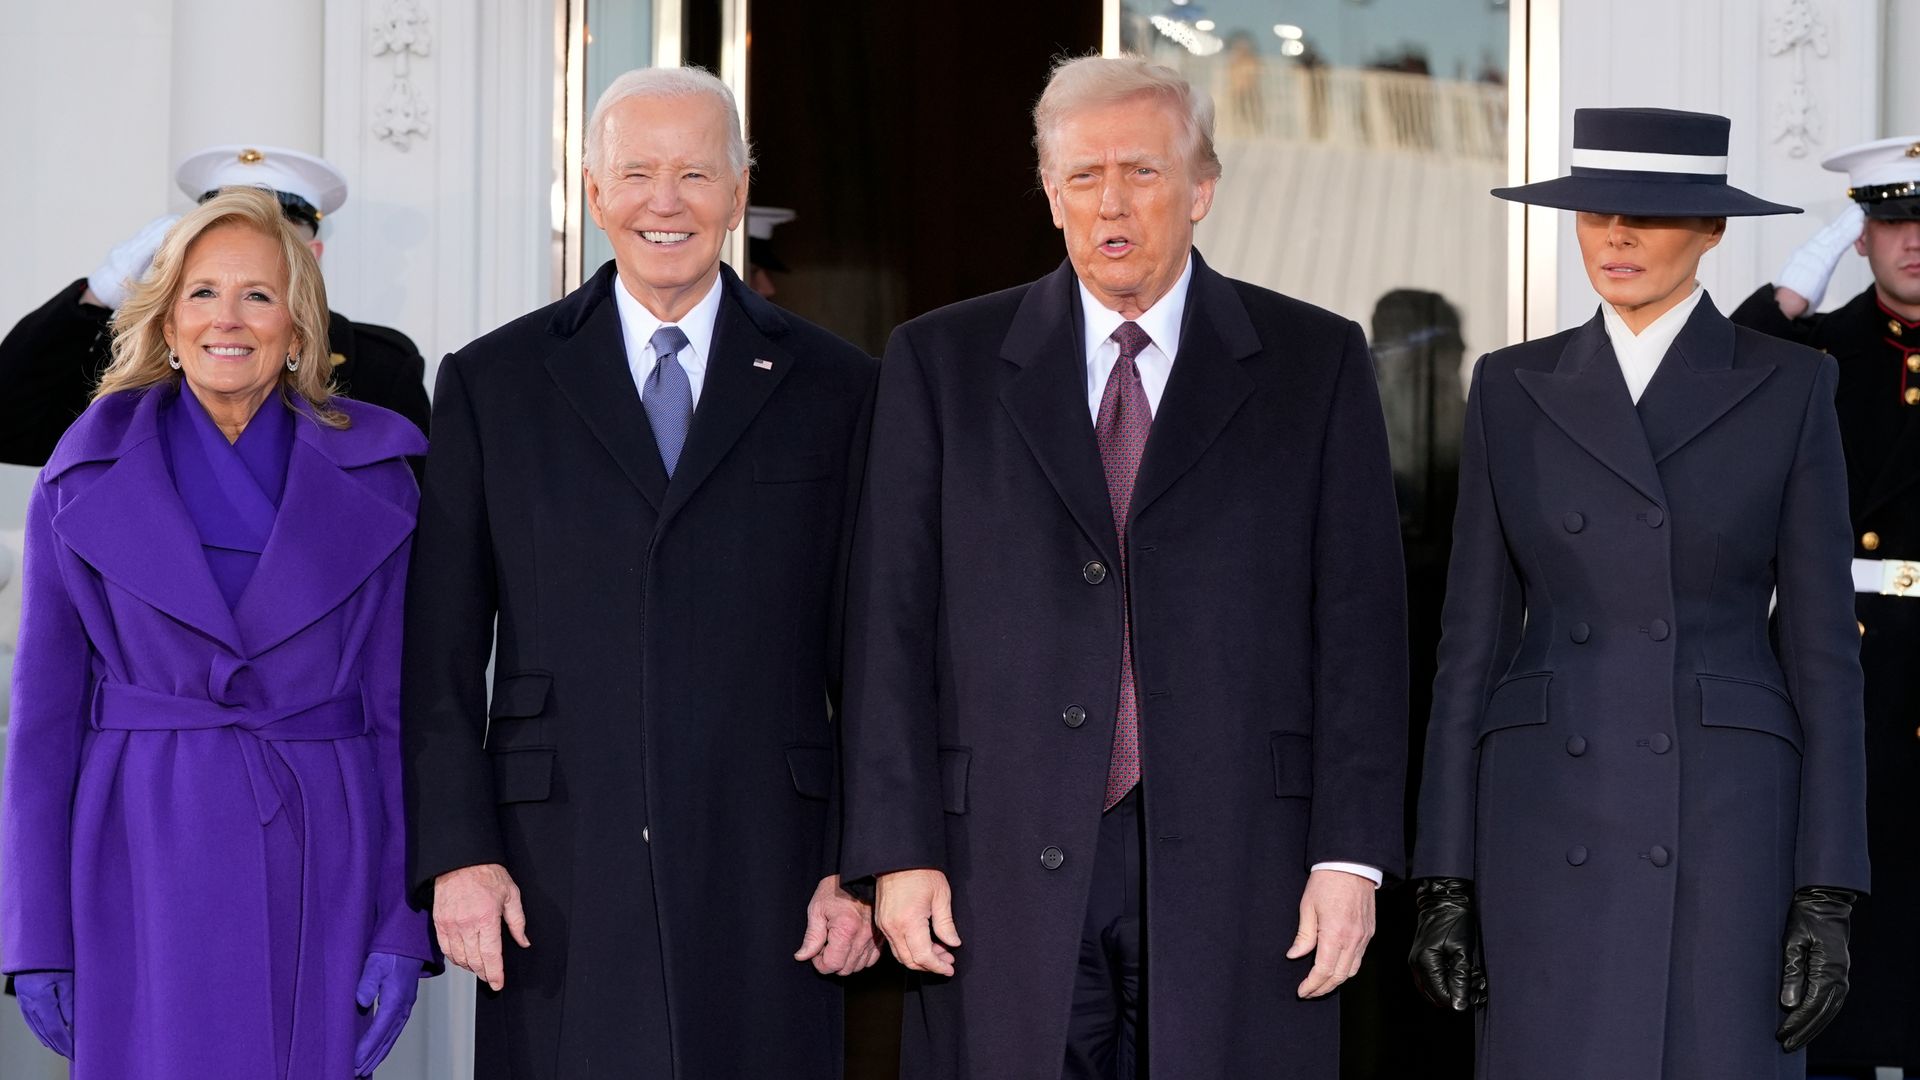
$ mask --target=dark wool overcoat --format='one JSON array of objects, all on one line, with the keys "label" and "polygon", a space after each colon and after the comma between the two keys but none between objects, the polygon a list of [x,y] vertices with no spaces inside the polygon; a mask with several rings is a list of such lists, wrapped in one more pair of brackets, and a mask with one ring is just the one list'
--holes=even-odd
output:
[{"label": "dark wool overcoat", "polygon": [[[1325,1079],[1338,1075],[1338,998],[1297,999],[1311,960],[1287,961],[1310,865],[1327,860],[1402,869],[1406,652],[1402,562],[1386,437],[1369,354],[1358,326],[1333,314],[1212,272],[1196,253],[1178,352],[1139,467],[1127,536],[1146,819],[1146,1063],[1155,1077]],[[1114,731],[1126,604],[1112,513],[1088,404],[1076,275],[1066,264],[1043,280],[931,313],[896,330],[883,367],[850,596],[845,871],[850,878],[910,867],[938,867],[950,878],[961,937],[956,976],[913,979],[905,1008],[904,1077],[1058,1080]]]},{"label": "dark wool overcoat", "polygon": [[506,945],[506,990],[479,998],[476,1073],[482,1080],[767,1077],[819,1080],[840,1076],[841,986],[794,959],[814,888],[836,863],[835,742],[828,697],[838,692],[837,609],[845,511],[857,484],[876,364],[856,348],[764,302],[723,269],[721,301],[697,412],[670,483],[628,366],[609,263],[575,294],[489,334],[447,359],[440,370],[407,627],[405,703],[411,880],[425,902],[437,874],[473,864],[503,863],[523,890],[531,949]]},{"label": "dark wool overcoat", "polygon": [[1814,351],[1733,326],[1703,297],[1634,407],[1599,315],[1577,330],[1495,352],[1476,366],[1464,437],[1455,541],[1420,806],[1414,874],[1474,879],[1490,994],[1478,1040],[1483,1080],[1783,1080],[1804,1075],[1804,1054],[1784,1055],[1777,1043],[1784,921],[1796,886],[1867,887],[1860,667],[1848,562],[1846,479],[1834,409],[1835,365]]}]

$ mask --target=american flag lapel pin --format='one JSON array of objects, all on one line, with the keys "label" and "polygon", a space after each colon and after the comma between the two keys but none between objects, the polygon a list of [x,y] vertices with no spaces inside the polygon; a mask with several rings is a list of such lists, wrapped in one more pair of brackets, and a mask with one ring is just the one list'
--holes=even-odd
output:
[{"label": "american flag lapel pin", "polygon": [[754,367],[763,370],[772,370],[773,364],[770,360],[762,359],[755,359],[753,363]]}]

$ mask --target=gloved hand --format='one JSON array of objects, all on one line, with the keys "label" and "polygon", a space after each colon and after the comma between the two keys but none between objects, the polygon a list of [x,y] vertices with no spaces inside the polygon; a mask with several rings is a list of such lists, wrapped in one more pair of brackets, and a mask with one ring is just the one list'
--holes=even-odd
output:
[{"label": "gloved hand", "polygon": [[1863,208],[1859,204],[1850,202],[1847,209],[1812,238],[1796,250],[1774,281],[1777,286],[1791,291],[1805,299],[1808,312],[1818,307],[1839,261],[1862,234],[1866,220]]},{"label": "gloved hand", "polygon": [[369,1077],[394,1047],[410,1015],[418,994],[418,985],[424,965],[417,959],[374,951],[367,957],[356,992],[356,1002],[364,1010],[379,1005],[367,1030],[358,1041],[355,1052],[355,1077]]},{"label": "gloved hand", "polygon": [[1859,894],[1845,889],[1809,886],[1796,890],[1789,913],[1784,938],[1784,961],[1780,1005],[1789,1011],[1775,1036],[1789,1054],[1809,1044],[1838,1014],[1847,994],[1850,960],[1848,946],[1851,912]]},{"label": "gloved hand", "polygon": [[13,982],[21,1010],[27,1024],[37,1038],[50,1050],[69,1059],[73,1058],[74,975],[73,971],[39,971],[14,975]]},{"label": "gloved hand", "polygon": [[1487,1004],[1487,985],[1485,971],[1475,965],[1473,958],[1477,943],[1477,922],[1471,898],[1471,881],[1455,878],[1424,878],[1415,883],[1416,925],[1409,961],[1417,987],[1432,1004],[1460,1012]]},{"label": "gloved hand", "polygon": [[174,223],[179,220],[179,215],[168,214],[155,219],[147,224],[133,237],[114,248],[101,265],[88,275],[89,289],[106,308],[117,309],[125,300],[133,284],[145,274],[165,236]]}]

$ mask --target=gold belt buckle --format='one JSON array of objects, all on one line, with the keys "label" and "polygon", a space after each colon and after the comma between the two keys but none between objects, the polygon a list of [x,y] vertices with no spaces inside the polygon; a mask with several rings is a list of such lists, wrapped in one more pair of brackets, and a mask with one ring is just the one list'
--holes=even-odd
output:
[{"label": "gold belt buckle", "polygon": [[1880,591],[1882,595],[1895,596],[1911,596],[1920,597],[1920,562],[1893,560],[1882,560],[1882,585]]}]

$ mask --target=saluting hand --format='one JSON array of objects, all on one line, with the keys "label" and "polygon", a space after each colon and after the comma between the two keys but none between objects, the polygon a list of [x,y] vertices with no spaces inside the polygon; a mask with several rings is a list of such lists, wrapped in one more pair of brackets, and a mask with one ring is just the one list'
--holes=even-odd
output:
[{"label": "saluting hand", "polygon": [[1301,899],[1299,930],[1286,958],[1297,959],[1316,952],[1315,964],[1296,991],[1301,998],[1315,998],[1327,994],[1358,973],[1365,950],[1375,930],[1375,884],[1364,877],[1338,870],[1313,870]]},{"label": "saluting hand", "polygon": [[962,944],[953,915],[950,884],[942,871],[931,869],[911,869],[879,875],[876,879],[876,920],[898,962],[910,969],[950,977],[954,972],[954,955],[950,950]]},{"label": "saluting hand", "polygon": [[495,863],[462,868],[440,875],[435,881],[433,920],[440,949],[448,961],[475,974],[495,991],[503,990],[505,982],[501,928],[502,921],[521,948],[530,948],[520,891],[505,868]]},{"label": "saluting hand", "polygon": [[867,968],[878,961],[881,949],[875,938],[871,907],[841,887],[838,874],[821,879],[807,909],[807,927],[800,947],[793,957],[797,961],[810,961],[821,974],[846,976]]}]

